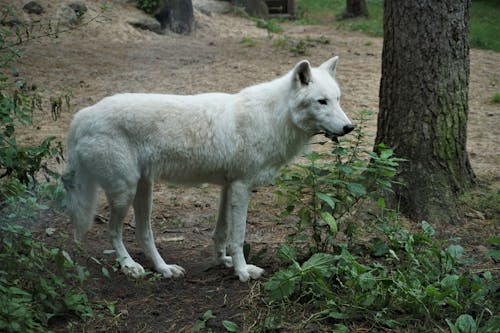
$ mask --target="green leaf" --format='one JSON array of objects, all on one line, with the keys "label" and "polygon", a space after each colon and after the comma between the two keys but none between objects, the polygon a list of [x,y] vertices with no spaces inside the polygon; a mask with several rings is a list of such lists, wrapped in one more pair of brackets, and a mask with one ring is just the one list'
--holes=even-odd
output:
[{"label": "green leaf", "polygon": [[347,326],[346,326],[342,324],[334,324],[332,328],[332,332],[335,333],[345,333],[349,331]]},{"label": "green leaf", "polygon": [[276,301],[281,300],[292,295],[295,290],[295,286],[298,276],[292,270],[288,269],[286,270],[282,270],[275,273],[271,279],[264,283],[264,287],[268,292],[268,299],[271,301]]},{"label": "green leaf", "polygon": [[329,254],[323,253],[316,253],[310,257],[307,261],[302,264],[302,269],[305,271],[311,269],[315,269],[319,270],[322,275],[326,277],[330,276],[333,272],[333,268],[335,263],[335,257]]},{"label": "green leaf", "polygon": [[349,317],[348,315],[340,312],[334,311],[328,313],[328,316],[332,318],[341,320],[345,319],[348,319]]},{"label": "green leaf", "polygon": [[335,208],[335,202],[333,198],[326,194],[319,192],[316,194],[318,198],[330,206],[331,207],[333,211]]},{"label": "green leaf", "polygon": [[477,326],[475,321],[472,316],[468,314],[464,314],[460,316],[459,316],[455,323],[457,328],[463,333],[472,333],[476,331],[477,330]]},{"label": "green leaf", "polygon": [[500,250],[496,249],[492,249],[488,250],[488,251],[486,255],[491,258],[496,259],[500,259]]},{"label": "green leaf", "polygon": [[348,190],[355,196],[358,197],[366,194],[367,193],[365,188],[362,184],[356,183],[348,183],[347,186]]},{"label": "green leaf", "polygon": [[386,208],[386,206],[385,199],[383,197],[379,197],[377,200],[377,205],[382,209]]},{"label": "green leaf", "polygon": [[325,223],[329,226],[330,232],[334,237],[337,235],[338,231],[338,227],[337,223],[335,219],[330,213],[326,212],[322,212],[321,215],[321,217]]},{"label": "green leaf", "polygon": [[427,221],[423,221],[421,222],[423,231],[428,235],[431,236],[431,237],[435,235],[435,230]]},{"label": "green leaf", "polygon": [[209,321],[208,320],[216,318],[216,316],[214,315],[212,310],[208,310],[203,314],[203,318],[205,321]]},{"label": "green leaf", "polygon": [[110,277],[108,269],[104,267],[101,268],[102,273],[105,277],[109,279]]},{"label": "green leaf", "polygon": [[450,245],[446,250],[446,251],[452,258],[457,259],[463,256],[464,252],[464,248],[462,246],[458,245]]},{"label": "green leaf", "polygon": [[500,237],[496,236],[490,238],[486,241],[490,244],[500,245]]},{"label": "green leaf", "polygon": [[359,282],[358,282],[363,291],[369,290],[373,288],[374,285],[375,287],[376,281],[376,280],[372,273],[369,270],[368,272],[361,274],[358,278]]},{"label": "green leaf", "polygon": [[232,322],[233,321],[224,320],[222,323],[225,329],[230,332],[236,332],[238,331],[238,327],[236,323]]},{"label": "green leaf", "polygon": [[447,275],[440,281],[440,285],[445,288],[452,289],[458,288],[457,287],[457,282],[458,282],[460,277],[457,275],[453,274],[451,275]]},{"label": "green leaf", "polygon": [[193,326],[191,330],[191,332],[198,332],[205,328],[206,324],[205,321],[197,321]]},{"label": "green leaf", "polygon": [[288,261],[292,261],[296,260],[296,253],[295,249],[290,246],[286,244],[285,244],[281,246],[280,247],[277,252],[277,257],[282,260]]}]

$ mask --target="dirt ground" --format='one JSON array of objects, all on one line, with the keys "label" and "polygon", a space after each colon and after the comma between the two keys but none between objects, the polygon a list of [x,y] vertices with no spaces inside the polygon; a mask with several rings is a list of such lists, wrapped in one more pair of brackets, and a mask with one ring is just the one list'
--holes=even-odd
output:
[{"label": "dirt ground", "polygon": [[[273,79],[287,72],[299,61],[306,57],[316,66],[335,54],[340,57],[337,73],[342,90],[342,106],[352,118],[360,109],[374,112],[368,131],[375,134],[381,64],[382,39],[335,29],[330,26],[302,26],[283,23],[285,32],[274,35],[256,27],[254,22],[232,14],[196,12],[197,31],[189,37],[170,34],[161,35],[132,27],[128,22],[145,19],[145,15],[125,1],[112,1],[110,9],[100,15],[100,1],[85,1],[89,8],[76,29],[69,33],[60,33],[57,38],[40,38],[18,46],[24,52],[18,67],[20,77],[26,78],[44,89],[43,95],[48,96],[69,90],[72,94],[70,110],[64,109],[58,121],[51,120],[48,104],[44,111],[35,111],[34,126],[23,133],[24,143],[38,142],[47,135],[54,135],[64,141],[73,114],[83,107],[90,105],[109,95],[122,92],[147,92],[189,94],[214,91],[235,92],[249,85]],[[204,185],[194,188],[176,188],[165,185],[155,185],[153,222],[159,250],[168,261],[183,266],[187,272],[186,278],[171,280],[163,279],[157,282],[134,281],[117,272],[111,272],[112,281],[100,274],[101,267],[93,262],[90,257],[99,258],[108,268],[114,265],[113,254],[103,254],[104,250],[112,248],[106,233],[107,207],[103,201],[95,225],[78,255],[87,262],[92,273],[91,294],[97,299],[111,301],[118,300],[114,322],[96,320],[73,330],[91,332],[188,332],[206,310],[212,310],[217,317],[209,326],[216,332],[223,332],[221,320],[232,320],[241,326],[251,326],[242,314],[255,283],[241,284],[229,270],[211,267],[208,258],[212,256],[211,234],[216,217],[218,191],[215,187]],[[491,96],[500,91],[500,53],[473,49],[471,53],[470,104],[468,138],[468,148],[475,173],[498,189],[500,182],[500,106],[489,103]],[[270,271],[275,269],[269,255],[276,246],[283,241],[284,229],[275,223],[280,208],[270,188],[262,188],[253,194],[249,210],[247,238],[255,263]],[[21,20],[57,21],[65,12],[61,9],[71,1],[40,1],[45,8],[43,16],[30,15],[17,11]],[[145,264],[145,258],[135,243],[133,217],[129,216],[126,223],[125,238],[132,256]],[[70,232],[67,218],[58,212],[45,217],[42,227],[54,227],[61,231]],[[290,52],[288,47],[280,47],[287,35],[290,42],[310,39],[306,55],[297,57]],[[67,322],[54,322],[54,330],[62,332],[68,331]],[[325,44],[313,42],[323,35],[331,42]],[[249,46],[241,42],[243,38],[255,40],[255,45]],[[262,249],[268,250],[260,260],[254,255]],[[0,1],[2,6],[13,1]]]}]

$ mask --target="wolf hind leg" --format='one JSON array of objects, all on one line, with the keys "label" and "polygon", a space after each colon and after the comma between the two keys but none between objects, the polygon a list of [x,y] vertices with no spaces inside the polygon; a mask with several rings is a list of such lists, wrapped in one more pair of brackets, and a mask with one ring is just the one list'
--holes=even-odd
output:
[{"label": "wolf hind leg", "polygon": [[144,250],[147,257],[152,261],[156,271],[168,278],[173,277],[179,277],[185,275],[185,270],[180,266],[167,264],[161,256],[156,248],[153,234],[150,222],[151,216],[153,183],[151,179],[141,178],[138,183],[133,205],[136,224],[136,238],[138,242]]},{"label": "wolf hind leg", "polygon": [[229,190],[226,186],[221,189],[221,195],[220,199],[218,217],[216,227],[213,236],[214,245],[215,249],[216,263],[218,264],[222,264],[227,267],[233,267],[233,262],[231,256],[226,254],[227,249],[231,223],[228,221],[231,217],[231,206],[228,200]]},{"label": "wolf hind leg", "polygon": [[121,266],[122,271],[126,274],[136,278],[144,276],[145,272],[144,268],[131,257],[123,242],[123,221],[135,195],[135,189],[131,190],[133,187],[122,184],[122,186],[115,185],[114,192],[106,192],[106,193],[110,207],[110,212],[109,233],[111,241],[116,252],[117,259]]}]

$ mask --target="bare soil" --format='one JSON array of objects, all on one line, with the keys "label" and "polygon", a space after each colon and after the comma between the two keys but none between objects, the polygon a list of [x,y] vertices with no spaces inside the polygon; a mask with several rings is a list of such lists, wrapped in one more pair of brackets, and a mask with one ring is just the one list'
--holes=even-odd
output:
[{"label": "bare soil", "polygon": [[[302,26],[286,23],[282,34],[271,34],[256,27],[253,21],[231,14],[196,12],[197,31],[188,37],[168,33],[161,35],[132,27],[129,22],[148,18],[126,1],[111,1],[112,8],[100,15],[100,1],[86,1],[89,10],[77,25],[63,25],[74,29],[68,33],[60,33],[57,38],[34,39],[19,46],[23,53],[18,69],[19,77],[27,78],[41,88],[45,97],[71,90],[71,110],[64,109],[58,121],[51,120],[49,105],[34,114],[34,126],[23,133],[24,142],[33,143],[53,134],[63,141],[74,113],[106,96],[122,92],[147,92],[189,94],[213,91],[236,92],[249,85],[273,79],[289,71],[295,63],[306,57],[316,66],[333,55],[339,55],[338,80],[342,87],[342,106],[352,118],[360,110],[374,111],[368,132],[375,135],[381,65],[382,39],[336,29],[331,26]],[[242,283],[228,270],[211,266],[210,259],[212,255],[211,234],[216,217],[218,189],[208,185],[191,188],[176,188],[165,185],[155,185],[153,223],[160,252],[168,261],[183,266],[187,271],[186,278],[164,279],[154,282],[131,280],[121,273],[111,271],[111,280],[102,275],[100,266],[89,258],[96,257],[108,268],[115,267],[113,254],[103,254],[104,250],[112,248],[106,233],[107,207],[103,200],[95,225],[82,246],[74,255],[87,264],[93,275],[88,293],[103,304],[117,300],[115,316],[71,328],[67,318],[54,321],[53,329],[60,332],[74,331],[97,332],[190,332],[193,325],[206,310],[212,310],[217,317],[208,324],[214,332],[223,332],[222,320],[231,320],[248,329],[253,324],[251,318],[243,318],[246,307],[259,282]],[[500,91],[500,53],[473,49],[471,53],[470,104],[468,136],[468,149],[475,173],[498,190],[500,182],[500,105],[490,103],[491,96]],[[271,272],[277,268],[272,256],[273,249],[282,242],[286,232],[276,217],[282,205],[274,196],[271,188],[262,188],[253,194],[248,217],[247,241],[251,247],[252,262]],[[64,18],[64,7],[70,2],[64,0],[39,2],[46,8],[42,16],[24,14],[19,8],[20,4],[13,5],[22,21],[41,20],[42,24]],[[67,217],[61,213],[51,213],[42,219],[40,237],[54,243],[63,242],[67,248],[76,248],[73,243],[45,235],[43,229],[50,226],[60,231],[70,233]],[[471,246],[479,247],[484,240],[483,227],[498,231],[498,226],[492,227],[495,222],[471,218],[463,230],[458,229],[451,232],[462,236],[471,233]],[[131,214],[126,221],[125,238],[132,256],[142,263],[147,262],[134,240],[134,222]],[[285,35],[289,38],[287,44],[309,39],[306,56],[294,56],[285,45]],[[253,47],[241,42],[243,38],[255,40]],[[324,35],[330,43],[324,44],[314,41]],[[260,259],[256,254],[262,249],[267,250]]]}]

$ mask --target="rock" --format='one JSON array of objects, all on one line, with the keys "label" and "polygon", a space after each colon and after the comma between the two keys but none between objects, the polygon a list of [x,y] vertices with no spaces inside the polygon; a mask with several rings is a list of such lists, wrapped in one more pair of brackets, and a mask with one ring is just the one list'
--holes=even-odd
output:
[{"label": "rock", "polygon": [[39,15],[43,13],[44,11],[43,7],[37,2],[35,1],[30,1],[23,6],[23,11],[24,11],[29,14],[35,14]]},{"label": "rock", "polygon": [[84,15],[88,10],[88,9],[84,2],[74,1],[76,2],[73,2],[68,5],[74,12],[77,17],[80,17]]},{"label": "rock", "polygon": [[155,19],[151,17],[152,18],[145,18],[138,21],[130,22],[128,23],[131,25],[136,28],[144,30],[148,30],[154,32],[158,34],[162,34],[163,30],[160,23]]},{"label": "rock", "polygon": [[81,21],[81,19],[88,9],[84,2],[78,1],[73,1],[67,5],[62,7],[60,13],[60,21],[65,25],[73,26],[78,25]]},{"label": "rock", "polygon": [[212,13],[221,14],[226,14],[231,12],[233,8],[230,2],[226,1],[204,0],[193,0],[193,7],[202,13],[206,15],[211,15]]}]

